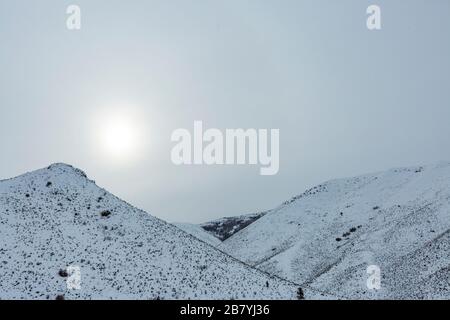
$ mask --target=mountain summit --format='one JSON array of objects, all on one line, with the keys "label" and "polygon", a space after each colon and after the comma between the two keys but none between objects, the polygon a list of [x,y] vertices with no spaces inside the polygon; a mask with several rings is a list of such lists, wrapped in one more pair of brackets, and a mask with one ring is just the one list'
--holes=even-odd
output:
[{"label": "mountain summit", "polygon": [[[248,266],[202,242],[173,226],[133,207],[97,186],[80,170],[64,164],[56,164],[12,179],[0,181],[0,299],[207,299],[294,299],[298,287]],[[72,270],[77,270],[78,288],[68,287],[67,282],[73,280]]]}]

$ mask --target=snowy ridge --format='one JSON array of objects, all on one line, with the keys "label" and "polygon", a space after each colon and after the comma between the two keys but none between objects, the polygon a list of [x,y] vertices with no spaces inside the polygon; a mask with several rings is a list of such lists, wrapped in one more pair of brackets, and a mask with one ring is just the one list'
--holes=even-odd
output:
[{"label": "snowy ridge", "polygon": [[[131,206],[95,185],[93,181],[88,180],[83,172],[68,165],[56,164],[50,167],[0,182],[0,235],[2,242],[0,249],[0,299],[119,299],[267,299],[292,299],[296,297],[297,286],[266,274],[250,267],[198,240],[175,227]],[[81,271],[81,290],[69,290],[65,284],[68,276],[66,269],[70,266],[79,266]],[[306,290],[306,297],[315,297]]]},{"label": "snowy ridge", "polygon": [[[255,267],[302,285],[344,298],[410,298],[415,299],[438,298],[450,299],[450,163],[442,163],[434,166],[394,169],[384,172],[326,182],[286,202],[223,242],[218,248]],[[382,274],[381,291],[367,290],[367,265],[379,265]]]}]

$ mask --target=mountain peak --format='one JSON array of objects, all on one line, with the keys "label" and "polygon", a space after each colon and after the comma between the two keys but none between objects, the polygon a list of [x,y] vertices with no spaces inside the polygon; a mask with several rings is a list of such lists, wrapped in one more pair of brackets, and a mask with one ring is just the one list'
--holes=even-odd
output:
[{"label": "mountain peak", "polygon": [[87,176],[85,172],[71,165],[64,163],[54,163],[47,167],[47,170],[50,170],[56,173],[74,173],[85,178],[87,178]]},{"label": "mountain peak", "polygon": [[[70,165],[56,163],[45,168],[8,180],[0,181],[0,231],[2,243],[0,250],[0,278],[2,282],[0,289],[0,299],[54,299],[60,297],[67,299],[247,299],[294,299],[297,287],[289,282],[267,275],[242,263],[171,225],[129,205],[88,180],[84,172]],[[81,291],[68,287],[67,275],[76,268],[81,278]]]}]

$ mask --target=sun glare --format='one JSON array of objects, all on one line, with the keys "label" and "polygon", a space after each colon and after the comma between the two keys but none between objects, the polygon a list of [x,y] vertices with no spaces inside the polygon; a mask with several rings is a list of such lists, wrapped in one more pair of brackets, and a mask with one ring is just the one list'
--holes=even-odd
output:
[{"label": "sun glare", "polygon": [[125,119],[116,118],[108,121],[102,131],[102,141],[106,151],[112,155],[119,156],[123,156],[134,152],[137,137],[136,134],[135,129],[132,124]]},{"label": "sun glare", "polygon": [[124,110],[117,112],[103,112],[97,123],[97,131],[99,135],[98,146],[102,152],[101,154],[110,160],[124,162],[128,162],[136,158],[140,152],[142,141],[142,130],[139,119],[137,117],[133,117],[132,114]]}]

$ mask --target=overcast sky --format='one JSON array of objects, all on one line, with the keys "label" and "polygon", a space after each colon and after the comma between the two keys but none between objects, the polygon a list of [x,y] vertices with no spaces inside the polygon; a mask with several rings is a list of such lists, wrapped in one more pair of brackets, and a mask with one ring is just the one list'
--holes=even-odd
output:
[{"label": "overcast sky", "polygon": [[[431,163],[450,159],[450,0],[397,1],[327,0],[252,0],[208,0],[114,1],[110,0],[46,1],[0,0],[0,179],[7,178],[57,162],[69,163],[83,170],[102,187],[152,214],[168,221],[195,222],[269,209],[308,188],[327,180],[397,167]],[[192,129],[194,120],[202,120],[205,127],[228,128],[280,128],[280,172],[274,176],[259,176],[259,166],[176,166],[170,161],[171,133],[178,128]],[[141,130],[139,149],[126,161],[118,162],[104,152],[97,139],[103,122],[113,110],[132,118]],[[366,26],[366,7],[377,3],[382,9],[382,31],[369,31]],[[71,4],[79,4],[82,14],[82,30],[70,31],[66,28],[66,7]]]}]

